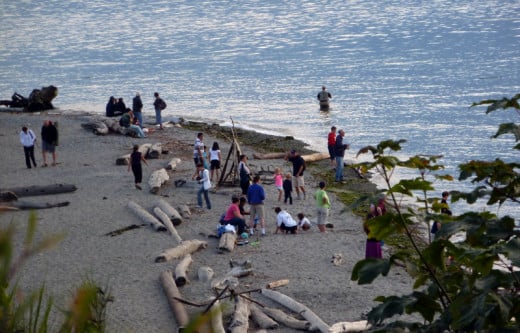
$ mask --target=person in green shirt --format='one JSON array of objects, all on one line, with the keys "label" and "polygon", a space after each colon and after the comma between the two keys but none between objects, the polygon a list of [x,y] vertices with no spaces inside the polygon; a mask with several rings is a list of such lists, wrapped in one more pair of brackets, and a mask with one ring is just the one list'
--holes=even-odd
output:
[{"label": "person in green shirt", "polygon": [[317,224],[320,232],[326,232],[325,227],[329,213],[330,207],[330,201],[328,196],[325,190],[324,191],[326,184],[322,180],[319,184],[319,190],[315,194],[316,203],[317,207]]}]

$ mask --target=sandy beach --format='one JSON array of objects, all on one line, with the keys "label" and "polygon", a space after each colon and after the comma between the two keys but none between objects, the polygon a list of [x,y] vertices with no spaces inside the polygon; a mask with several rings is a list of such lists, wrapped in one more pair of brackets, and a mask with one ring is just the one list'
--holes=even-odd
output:
[{"label": "sandy beach", "polygon": [[[197,208],[196,193],[199,185],[190,179],[194,171],[192,151],[197,131],[181,126],[172,126],[149,134],[147,138],[137,139],[117,134],[97,136],[81,127],[81,123],[90,120],[90,115],[68,114],[53,110],[45,113],[0,113],[0,141],[3,153],[0,176],[0,189],[34,185],[73,184],[78,188],[73,193],[22,198],[26,201],[42,203],[71,202],[65,207],[37,210],[38,224],[37,239],[51,234],[62,233],[66,236],[55,248],[33,257],[19,272],[17,277],[25,291],[35,290],[44,283],[58,309],[69,305],[71,292],[87,277],[108,288],[115,299],[108,307],[107,332],[177,332],[177,326],[159,279],[161,272],[174,269],[178,260],[157,264],[154,259],[163,251],[178,245],[168,232],[158,232],[149,226],[127,231],[113,238],[106,233],[143,222],[127,208],[128,201],[134,201],[150,212],[160,198],[175,207],[188,204],[193,214],[176,228],[183,240],[199,239],[208,242],[208,248],[195,252],[188,273],[189,283],[179,289],[184,299],[203,304],[213,293],[208,286],[197,279],[198,267],[209,266],[215,271],[215,278],[228,273],[230,260],[251,259],[255,274],[240,279],[240,290],[263,288],[267,283],[281,279],[289,279],[289,284],[276,289],[307,306],[329,325],[339,322],[363,320],[365,315],[375,303],[372,299],[376,296],[410,292],[411,280],[403,270],[393,269],[388,277],[376,280],[374,284],[361,286],[350,280],[352,269],[356,262],[364,257],[366,238],[362,228],[362,220],[342,204],[331,191],[332,207],[329,220],[335,226],[323,235],[314,224],[310,231],[292,235],[274,234],[276,224],[274,208],[279,205],[295,216],[301,211],[315,221],[315,204],[312,197],[320,180],[310,169],[331,172],[328,160],[313,163],[304,176],[308,193],[306,200],[294,200],[293,206],[277,202],[277,191],[273,184],[264,184],[267,197],[265,202],[267,237],[250,237],[250,244],[235,247],[235,251],[222,253],[217,250],[218,239],[207,236],[215,233],[219,218],[228,206],[232,195],[239,193],[240,187],[222,187],[210,192],[212,210]],[[41,139],[35,149],[37,168],[26,169],[23,150],[19,140],[19,133],[23,124],[31,128],[39,138],[42,124],[46,118],[59,123],[60,143],[57,149],[58,166],[42,167]],[[148,161],[149,165],[143,167],[143,191],[135,190],[132,174],[125,166],[115,165],[117,157],[130,153],[132,145],[161,142],[169,153]],[[241,142],[241,148],[250,158],[249,164],[254,171],[269,170],[279,167],[286,173],[291,171],[292,165],[282,159],[260,160],[251,157],[257,148]],[[174,171],[169,172],[170,179],[157,194],[151,194],[147,181],[153,171],[164,167],[175,156],[182,160]],[[12,223],[16,224],[18,245],[22,243],[29,210],[0,214],[0,224],[2,228]],[[232,142],[216,135],[219,129],[205,132],[204,143],[209,146],[215,141],[219,142],[223,158],[227,156]],[[259,302],[288,311],[256,293],[250,296]],[[344,263],[336,267],[330,260],[335,253],[343,254]],[[53,311],[52,331],[58,330],[60,311]],[[271,332],[290,332],[294,330],[281,326]],[[186,306],[191,315],[202,309]],[[176,180],[187,181],[182,187],[174,186]],[[357,177],[347,172],[347,183]],[[256,326],[251,322],[249,330],[254,331]]]}]

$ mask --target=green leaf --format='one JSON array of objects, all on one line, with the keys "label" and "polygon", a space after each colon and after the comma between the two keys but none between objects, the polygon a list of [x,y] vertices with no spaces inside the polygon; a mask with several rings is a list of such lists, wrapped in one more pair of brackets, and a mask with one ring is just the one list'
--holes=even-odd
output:
[{"label": "green leaf", "polygon": [[384,276],[388,274],[391,265],[390,261],[385,259],[381,259],[369,258],[357,262],[352,271],[351,280],[356,281],[361,285],[365,284],[369,284],[373,282],[380,274]]},{"label": "green leaf", "polygon": [[495,135],[492,136],[492,138],[496,138],[502,135],[507,134],[513,134],[515,138],[515,142],[520,140],[520,126],[515,124],[516,123],[506,123],[504,124],[500,124],[498,130]]}]

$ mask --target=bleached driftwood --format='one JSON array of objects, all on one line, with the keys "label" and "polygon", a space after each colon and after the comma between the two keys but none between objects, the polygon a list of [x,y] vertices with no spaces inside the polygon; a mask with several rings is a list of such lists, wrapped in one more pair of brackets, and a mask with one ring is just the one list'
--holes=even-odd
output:
[{"label": "bleached driftwood", "polygon": [[19,209],[15,207],[9,206],[5,206],[1,205],[0,207],[0,211],[18,211]]},{"label": "bleached driftwood", "polygon": [[180,225],[183,221],[183,219],[179,213],[179,212],[163,199],[159,199],[157,202],[157,207],[159,207],[170,219],[174,226],[176,226]]},{"label": "bleached driftwood", "polygon": [[253,303],[251,303],[250,306],[250,310],[252,319],[260,328],[265,329],[275,329],[279,327],[278,323],[265,314],[261,309]]},{"label": "bleached driftwood", "polygon": [[218,300],[213,303],[213,304],[210,309],[211,317],[211,324],[212,332],[215,333],[225,333],[225,330],[223,325],[222,314],[222,310],[220,304]]},{"label": "bleached driftwood", "polygon": [[273,289],[278,287],[287,285],[289,282],[289,280],[287,279],[282,279],[280,280],[274,281],[267,284],[266,287],[268,289]]},{"label": "bleached driftwood", "polygon": [[227,251],[232,252],[234,249],[237,236],[234,232],[225,232],[220,238],[219,242],[218,249]]},{"label": "bleached driftwood", "polygon": [[134,213],[143,221],[146,223],[150,224],[156,231],[166,231],[166,229],[163,224],[158,221],[154,216],[149,213],[142,207],[138,204],[133,201],[129,201],[128,204],[129,209]]},{"label": "bleached driftwood", "polygon": [[238,279],[237,277],[229,276],[223,276],[225,277],[215,279],[211,281],[211,288],[217,290],[222,290],[226,288],[226,287],[230,290],[234,290],[238,287],[239,283]]},{"label": "bleached driftwood", "polygon": [[267,307],[262,307],[262,311],[277,322],[285,326],[298,330],[310,330],[311,323],[307,321],[300,320],[288,315],[281,310]]},{"label": "bleached driftwood", "polygon": [[264,153],[266,154],[258,153],[253,153],[253,158],[256,159],[275,159],[284,158],[287,154],[284,152],[280,152],[278,153]]},{"label": "bleached driftwood", "polygon": [[267,297],[286,307],[296,313],[298,313],[311,323],[311,330],[318,330],[323,333],[328,333],[329,327],[326,323],[307,307],[304,305],[296,301],[288,296],[276,291],[269,289],[262,289],[261,294]]},{"label": "bleached driftwood", "polygon": [[178,208],[180,215],[184,218],[190,218],[191,216],[191,211],[188,205],[180,205]]},{"label": "bleached driftwood", "polygon": [[[31,196],[48,195],[66,193],[73,192],[78,188],[74,185],[70,184],[53,184],[40,186],[35,185],[31,186],[18,187],[6,189],[2,189],[1,192],[12,192],[17,198]],[[9,196],[9,194],[5,194]]]},{"label": "bleached driftwood", "polygon": [[[130,154],[126,154],[122,156],[121,156],[116,159],[116,165],[127,165],[129,164]],[[151,145],[150,143],[148,143],[140,145],[138,151],[143,155],[141,156],[146,156],[149,149],[150,149]]]},{"label": "bleached driftwood", "polygon": [[188,266],[193,262],[192,258],[190,254],[186,254],[183,258],[177,265],[175,269],[175,282],[177,286],[183,286],[187,283],[189,283],[188,279],[187,278],[187,274]]},{"label": "bleached driftwood", "polygon": [[[283,152],[281,153],[265,153],[267,154],[254,153],[253,156],[256,159],[275,159],[286,158],[284,157],[288,155],[287,154]],[[302,157],[306,162],[317,161],[325,159],[327,159],[330,157],[328,153],[314,153],[312,154],[302,155]]]},{"label": "bleached driftwood", "polygon": [[107,125],[101,120],[97,119],[94,119],[86,123],[81,123],[81,127],[88,130],[91,130],[94,134],[99,135],[105,135],[109,133],[109,129]]},{"label": "bleached driftwood", "polygon": [[16,208],[17,209],[22,210],[43,209],[62,207],[68,206],[70,203],[69,201],[54,203],[39,203],[24,201],[13,201],[15,202],[10,202],[8,207]]},{"label": "bleached driftwood", "polygon": [[328,153],[312,153],[314,154],[302,155],[302,158],[307,162],[318,161],[330,158],[330,157]]},{"label": "bleached driftwood", "polygon": [[181,159],[179,158],[172,158],[167,164],[167,166],[165,168],[168,170],[175,170],[176,166],[181,162]]},{"label": "bleached driftwood", "polygon": [[214,272],[212,268],[205,266],[203,266],[198,269],[197,275],[199,280],[203,282],[207,282],[211,280],[213,278],[214,274]]},{"label": "bleached driftwood", "polygon": [[153,210],[153,211],[155,215],[165,226],[177,243],[181,243],[183,241],[182,240],[167,214],[163,212],[161,208],[157,207],[156,206]]},{"label": "bleached driftwood", "polygon": [[154,194],[158,193],[159,190],[161,186],[169,180],[169,176],[166,170],[167,169],[162,168],[154,171],[150,176],[148,183],[150,187],[150,192]]},{"label": "bleached driftwood", "polygon": [[166,295],[179,329],[179,331],[187,325],[189,321],[189,318],[186,310],[184,306],[181,302],[177,300],[182,298],[180,293],[177,287],[174,282],[171,270],[167,270],[160,275],[160,280],[165,291]]},{"label": "bleached driftwood", "polygon": [[363,332],[371,328],[371,327],[366,320],[361,320],[363,321],[347,322],[342,322],[336,323],[332,325],[331,326],[329,330],[330,333],[337,333],[358,332]]},{"label": "bleached driftwood", "polygon": [[187,254],[193,253],[200,249],[204,249],[208,246],[207,242],[198,240],[188,240],[184,241],[179,245],[177,247],[166,250],[156,257],[155,262],[164,262],[183,257]]},{"label": "bleached driftwood", "polygon": [[242,297],[235,297],[235,308],[232,320],[230,326],[230,331],[233,333],[247,333],[249,325],[249,318],[250,314],[249,305],[249,301],[248,301]]},{"label": "bleached driftwood", "polygon": [[152,145],[148,151],[148,153],[146,157],[149,159],[158,159],[162,153],[162,143],[159,142],[159,143],[152,144]]}]

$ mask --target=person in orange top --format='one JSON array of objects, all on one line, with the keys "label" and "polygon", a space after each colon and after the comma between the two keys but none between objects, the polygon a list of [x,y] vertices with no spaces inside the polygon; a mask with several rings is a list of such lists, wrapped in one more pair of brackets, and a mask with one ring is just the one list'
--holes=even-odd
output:
[{"label": "person in orange top", "polygon": [[335,153],[336,135],[336,131],[338,129],[334,126],[332,126],[330,131],[328,135],[328,150],[330,158],[330,159],[331,166],[334,170],[336,166],[335,157]]}]

